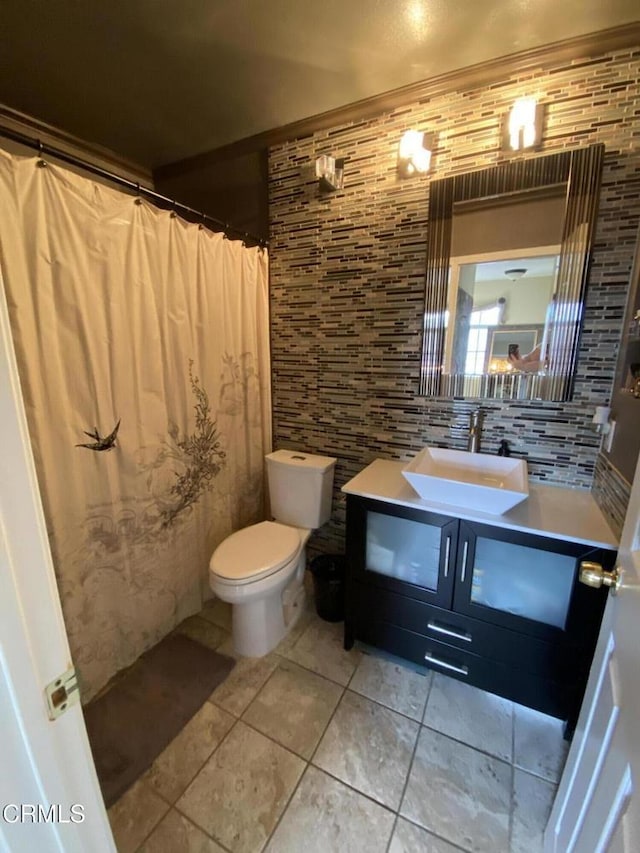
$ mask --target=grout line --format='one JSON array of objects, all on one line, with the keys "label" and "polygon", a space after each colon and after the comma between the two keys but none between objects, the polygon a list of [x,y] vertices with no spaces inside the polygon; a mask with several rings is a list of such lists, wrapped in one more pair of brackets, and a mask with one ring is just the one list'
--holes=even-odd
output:
[{"label": "grout line", "polygon": [[514,763],[514,770],[518,771],[534,778],[535,779],[546,783],[557,788],[560,782],[562,774],[562,770],[558,779],[550,779],[549,777],[541,775],[534,771]]},{"label": "grout line", "polygon": [[421,718],[417,719],[401,711],[396,708],[386,704],[375,698],[348,687],[347,691],[359,697],[367,700],[375,704],[384,709],[400,716],[404,719],[415,723],[419,726],[422,726]]},{"label": "grout line", "polygon": [[195,772],[176,799],[171,805],[175,807],[175,805],[194,781],[208,763],[218,749],[231,733],[238,721],[235,717],[232,724],[216,745],[211,751],[196,772]]},{"label": "grout line", "polygon": [[213,756],[227,739],[236,727],[239,719],[234,717],[234,722],[224,736],[212,751],[209,756],[204,762],[178,797],[171,807],[178,813],[203,832],[206,836],[210,838],[226,850],[228,850],[219,840],[212,835],[203,827],[178,807],[177,803],[205,768]]},{"label": "grout line", "polygon": [[422,727],[443,737],[444,737],[453,742],[466,747],[486,757],[511,767],[513,766],[513,762],[489,752],[483,749],[458,738],[454,737],[449,734],[431,726],[423,723]]},{"label": "grout line", "polygon": [[[240,717],[235,720],[233,728],[239,722],[248,727],[280,748],[286,750],[305,763],[301,774],[288,799],[273,829],[267,838],[262,848],[263,849],[268,845],[277,830],[311,763],[310,759],[300,755],[293,750],[279,742],[273,737],[261,731],[247,721]],[[332,720],[346,690],[345,685],[336,685],[341,688],[342,692],[331,715],[324,728],[320,736],[312,754],[314,754]],[[242,713],[244,714],[262,691],[279,666],[279,663],[258,691]],[[299,666],[296,661],[291,661],[287,658],[282,657],[282,660],[293,664]],[[320,675],[311,670],[307,670],[304,666],[300,668],[315,675]],[[330,679],[328,679],[323,676],[318,676],[333,684],[337,684]]]},{"label": "grout line", "polygon": [[[287,812],[290,805],[301,784],[307,773],[308,769],[311,765],[311,761],[315,754],[328,728],[332,721],[346,691],[346,688],[342,685],[338,685],[342,688],[342,692],[326,724],[320,735],[316,744],[311,754],[310,758],[302,758],[305,762],[305,766],[284,807],[272,831],[266,840],[262,849],[266,848],[275,834],[284,817]],[[298,755],[291,750],[292,754]],[[329,679],[326,680],[336,684]],[[262,733],[266,737],[270,737]],[[297,662],[293,661],[294,665]],[[318,673],[313,673],[317,675]],[[282,746],[282,744],[277,745]]]},{"label": "grout line", "polygon": [[187,815],[176,806],[174,806],[174,811],[202,832],[206,837],[210,839],[223,850],[227,853],[232,853],[232,851],[217,838],[212,835],[190,817]]},{"label": "grout line", "polygon": [[232,851],[217,838],[205,830],[195,821],[178,808],[174,806],[174,811],[194,826],[217,845],[226,853],[232,853]]},{"label": "grout line", "polygon": [[347,691],[347,687],[343,687],[342,692],[337,702],[329,719],[310,756],[307,760],[310,765],[312,763],[323,740],[338,710],[342,703]]},{"label": "grout line", "polygon": [[[467,848],[463,847],[447,838],[439,834],[432,829],[424,826],[416,822],[417,821],[404,815],[398,814],[397,817],[405,821],[411,825],[425,832],[430,836],[445,843],[450,846],[456,851],[461,851],[461,853],[473,853]],[[496,851],[496,853],[500,853],[500,851]]]},{"label": "grout line", "polygon": [[514,824],[515,798],[515,769],[514,765],[511,765],[510,770],[510,783],[511,785],[509,807],[508,826],[508,840],[509,850],[512,850],[512,844]]},{"label": "grout line", "polygon": [[168,808],[153,825],[149,831],[144,837],[140,844],[136,847],[136,851],[140,850],[149,839],[150,837],[160,824],[170,812],[172,807],[170,803],[163,797],[156,792],[155,789],[151,788],[152,791]]},{"label": "grout line", "polygon": [[[211,751],[198,769],[173,802],[162,793],[156,789],[150,781],[143,778],[156,760],[162,755],[162,752],[158,755],[150,767],[138,778],[134,784],[140,782],[154,794],[159,799],[166,804],[168,808],[150,830],[136,849],[137,851],[141,849],[148,840],[158,826],[162,822],[172,809],[176,811],[205,833],[209,837],[208,833],[191,818],[182,812],[177,807],[177,802],[183,795],[196,778],[201,772],[222,743],[225,740],[237,723],[236,718],[230,728]],[[185,726],[180,730],[180,734],[187,727]],[[120,799],[125,796],[127,792],[120,797]],[[169,748],[170,744],[165,748]]]},{"label": "grout line", "polygon": [[516,762],[516,736],[515,732],[516,726],[516,710],[514,705],[512,708],[512,725],[511,729],[512,739],[512,761],[511,784],[510,812],[509,817],[509,850],[512,849],[514,822],[515,800],[515,784]]},{"label": "grout line", "polygon": [[276,822],[271,832],[266,839],[261,849],[263,850],[268,846],[275,834],[285,815],[286,814],[291,803],[306,774],[309,764],[306,763],[298,780],[284,806],[281,813]]},{"label": "grout line", "polygon": [[392,814],[397,816],[398,812],[392,807],[382,802],[371,795],[357,788],[352,784],[337,776],[328,770],[310,762],[309,766],[315,770],[329,777],[329,778],[343,786],[359,796],[364,798],[379,807]]},{"label": "grout line", "polygon": [[388,852],[398,824],[398,819],[402,817],[401,812],[403,802],[405,797],[419,742],[423,725],[422,721],[426,712],[430,695],[433,688],[433,674],[431,673],[423,710],[421,719],[418,723],[418,730],[414,745],[405,780],[391,834],[387,847]]}]

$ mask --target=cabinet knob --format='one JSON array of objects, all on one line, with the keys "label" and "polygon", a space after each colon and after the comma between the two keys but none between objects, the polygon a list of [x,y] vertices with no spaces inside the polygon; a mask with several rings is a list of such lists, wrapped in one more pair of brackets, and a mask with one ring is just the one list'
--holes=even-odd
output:
[{"label": "cabinet knob", "polygon": [[586,585],[596,588],[603,586],[611,587],[612,594],[616,595],[622,584],[622,571],[619,567],[615,567],[612,571],[608,571],[603,568],[601,564],[589,561],[582,561],[580,567],[579,580]]}]

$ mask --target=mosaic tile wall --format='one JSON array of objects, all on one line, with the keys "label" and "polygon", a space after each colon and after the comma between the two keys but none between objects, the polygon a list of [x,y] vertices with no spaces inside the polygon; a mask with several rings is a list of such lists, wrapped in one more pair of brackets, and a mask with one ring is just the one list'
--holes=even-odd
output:
[{"label": "mosaic tile wall", "polygon": [[604,453],[599,453],[597,458],[594,475],[593,490],[599,505],[614,532],[620,536],[624,522],[631,491],[630,485],[623,475],[613,466]]},{"label": "mosaic tile wall", "polygon": [[[606,403],[610,396],[640,212],[640,103],[640,51],[625,50],[580,62],[576,61],[515,77],[486,88],[464,90],[420,101],[382,116],[317,133],[270,149],[269,173],[274,445],[338,456],[333,521],[311,540],[312,550],[341,550],[344,536],[344,505],[338,488],[376,457],[406,459],[427,443],[464,450],[472,401],[438,401],[417,397],[420,355],[429,178],[399,179],[395,168],[398,138],[408,128],[430,129],[438,135],[431,180],[500,163],[500,122],[516,97],[531,93],[547,104],[543,153],[603,141],[606,151],[599,217],[574,396],[569,404],[483,401],[486,412],[482,449],[491,453],[505,437],[515,453],[527,458],[531,480],[580,488],[591,488],[600,440],[590,427],[595,405]],[[345,189],[331,195],[321,195],[313,174],[313,163],[321,153],[345,158]]]}]

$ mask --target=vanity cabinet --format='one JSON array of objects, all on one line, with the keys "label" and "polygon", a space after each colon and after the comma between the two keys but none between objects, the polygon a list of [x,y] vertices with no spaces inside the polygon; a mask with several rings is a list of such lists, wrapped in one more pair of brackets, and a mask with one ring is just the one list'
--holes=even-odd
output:
[{"label": "vanity cabinet", "polygon": [[613,550],[500,527],[350,494],[347,498],[347,552],[348,564],[345,648],[350,648],[357,640],[567,721],[569,732],[575,725],[606,601],[606,590],[587,587],[577,581],[582,560],[592,560],[611,568],[616,557]]}]

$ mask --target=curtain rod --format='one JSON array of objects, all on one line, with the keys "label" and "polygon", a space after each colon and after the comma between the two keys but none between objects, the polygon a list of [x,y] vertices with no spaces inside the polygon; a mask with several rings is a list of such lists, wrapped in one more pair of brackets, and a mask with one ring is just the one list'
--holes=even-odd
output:
[{"label": "curtain rod", "polygon": [[0,127],[0,135],[26,146],[36,149],[40,155],[49,155],[72,165],[77,166],[89,172],[133,191],[139,196],[143,196],[163,208],[168,208],[175,213],[182,212],[197,220],[214,231],[222,231],[228,237],[233,234],[238,239],[256,244],[262,248],[266,248],[269,244],[267,240],[188,206],[168,197],[164,196],[129,179],[47,144],[43,143],[38,139],[4,127]]}]

